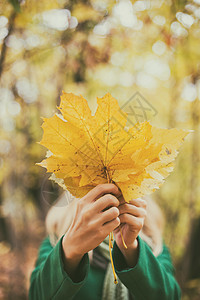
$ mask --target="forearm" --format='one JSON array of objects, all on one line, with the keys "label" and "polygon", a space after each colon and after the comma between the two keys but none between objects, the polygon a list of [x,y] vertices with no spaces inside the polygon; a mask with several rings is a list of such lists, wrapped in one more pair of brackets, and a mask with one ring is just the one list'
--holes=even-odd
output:
[{"label": "forearm", "polygon": [[62,258],[62,238],[53,249],[50,245],[44,251],[42,248],[42,256],[40,252],[38,259],[38,262],[35,269],[32,273],[31,278],[31,282],[29,292],[29,300],[44,300],[48,299],[61,300],[67,295],[69,300],[74,298],[73,297],[79,290],[86,280],[89,268],[89,262],[88,255],[84,256],[79,265],[78,271],[82,279],[80,282],[74,282],[66,272],[65,272],[63,259]]},{"label": "forearm", "polygon": [[160,255],[160,258],[156,258],[153,254],[150,249],[145,242],[139,239],[139,252],[138,261],[134,268],[130,268],[127,264],[125,258],[115,243],[113,250],[113,256],[116,272],[120,279],[129,290],[135,297],[136,299],[143,300],[180,300],[180,289],[174,277],[171,269],[171,265],[168,259],[163,259]]}]

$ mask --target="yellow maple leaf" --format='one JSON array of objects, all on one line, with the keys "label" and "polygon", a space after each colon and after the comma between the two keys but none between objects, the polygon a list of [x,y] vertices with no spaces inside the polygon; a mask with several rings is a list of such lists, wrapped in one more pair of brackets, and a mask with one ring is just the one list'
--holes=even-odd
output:
[{"label": "yellow maple leaf", "polygon": [[65,189],[69,190],[74,196],[81,197],[97,185],[102,183],[113,182],[121,189],[124,199],[128,202],[132,199],[144,196],[151,193],[157,189],[163,184],[164,180],[172,171],[174,166],[173,162],[177,155],[179,148],[189,131],[177,129],[162,129],[154,127],[146,121],[129,128],[126,127],[127,119],[127,115],[120,108],[117,100],[108,93],[103,98],[97,98],[98,107],[94,116],[92,116],[88,103],[83,97],[68,93],[62,93],[59,109],[62,114],[56,114],[50,118],[45,118],[42,127],[44,131],[43,137],[40,144],[49,149],[51,154],[39,164],[47,169],[47,171],[52,173],[51,179],[56,182]]}]

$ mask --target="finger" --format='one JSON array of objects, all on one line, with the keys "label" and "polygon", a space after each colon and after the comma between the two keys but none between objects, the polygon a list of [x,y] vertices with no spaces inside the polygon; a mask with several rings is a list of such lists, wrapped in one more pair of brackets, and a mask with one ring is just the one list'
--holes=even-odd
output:
[{"label": "finger", "polygon": [[123,203],[125,204],[121,204],[118,208],[119,208],[120,215],[127,213],[128,214],[138,217],[144,217],[142,218],[146,217],[146,213],[147,214],[145,209],[141,207],[138,207],[132,204],[127,203]]},{"label": "finger", "polygon": [[140,230],[142,229],[144,222],[144,218],[139,218],[129,214],[124,214],[119,216],[120,221],[121,225],[122,223],[127,224],[134,227],[135,228],[139,229]]},{"label": "finger", "polygon": [[114,206],[117,207],[119,206],[119,201],[116,197],[111,194],[107,194],[101,197],[96,201],[95,201],[94,205],[94,209],[99,212],[100,212],[106,209],[106,208]]},{"label": "finger", "polygon": [[119,212],[118,208],[114,207],[113,207],[109,208],[109,209],[105,211],[100,213],[100,216],[99,214],[101,224],[104,224],[109,222],[113,220],[114,219],[115,219],[119,216]]},{"label": "finger", "polygon": [[117,218],[116,218],[109,222],[105,223],[102,227],[102,229],[105,234],[106,237],[110,232],[114,231],[114,229],[118,227],[120,224],[120,220],[118,216]]},{"label": "finger", "polygon": [[135,199],[134,199],[130,201],[129,200],[129,204],[135,205],[135,206],[144,208],[145,210],[147,206],[147,201],[143,199],[139,198]]},{"label": "finger", "polygon": [[116,196],[117,197],[119,197],[121,194],[120,190],[118,188],[115,184],[111,183],[106,183],[108,184],[100,184],[95,187],[84,196],[87,200],[87,201],[91,202],[96,200],[105,194],[112,194]]}]

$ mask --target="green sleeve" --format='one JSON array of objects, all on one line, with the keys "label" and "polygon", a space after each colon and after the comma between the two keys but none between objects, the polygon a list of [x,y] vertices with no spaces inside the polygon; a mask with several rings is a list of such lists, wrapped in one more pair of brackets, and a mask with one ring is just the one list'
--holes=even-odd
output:
[{"label": "green sleeve", "polygon": [[85,254],[80,263],[77,272],[79,280],[80,281],[74,282],[72,280],[65,271],[62,258],[63,253],[62,246],[62,238],[58,242],[54,248],[50,244],[49,238],[44,239],[40,247],[39,252],[38,258],[36,262],[35,268],[31,274],[29,294],[29,300],[46,300],[51,299],[58,300],[62,300],[67,298],[68,300],[72,299],[82,286],[85,282],[89,271],[89,259],[88,254]]},{"label": "green sleeve", "polygon": [[169,252],[166,246],[163,244],[163,251],[159,256],[155,257],[152,252],[149,246],[138,236],[139,248],[139,255],[137,263],[135,267],[129,268],[127,264],[123,255],[119,249],[116,243],[114,243],[113,252],[113,258],[116,272],[119,278],[122,282],[129,290],[134,297],[138,300],[177,300],[181,299],[181,291],[179,286],[174,276],[174,269]]}]

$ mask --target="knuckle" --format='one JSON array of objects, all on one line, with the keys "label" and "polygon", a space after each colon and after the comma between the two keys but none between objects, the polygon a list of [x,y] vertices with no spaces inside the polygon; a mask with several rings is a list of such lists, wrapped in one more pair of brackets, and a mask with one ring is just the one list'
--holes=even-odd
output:
[{"label": "knuckle", "polygon": [[88,226],[92,232],[96,232],[97,228],[97,225],[95,221],[93,220],[91,220],[88,225]]},{"label": "knuckle", "polygon": [[117,197],[116,199],[116,197],[112,195],[113,203],[113,205],[119,206],[120,202],[119,201]]},{"label": "knuckle", "polygon": [[85,209],[83,209],[82,212],[82,221],[84,222],[88,222],[89,218],[90,220],[90,215],[91,215],[89,211]]},{"label": "knuckle", "polygon": [[131,204],[125,203],[124,205],[124,209],[127,210],[129,209],[130,205]]},{"label": "knuckle", "polygon": [[111,189],[113,192],[117,192],[118,189],[116,185],[112,183],[111,185]]},{"label": "knuckle", "polygon": [[142,200],[142,204],[143,208],[145,208],[146,210],[147,206],[147,201],[143,199]]},{"label": "knuckle", "polygon": [[143,219],[139,219],[138,222],[138,228],[141,230],[143,226]]},{"label": "knuckle", "polygon": [[140,215],[139,213],[140,217],[145,218],[147,214],[146,210],[144,208],[140,208]]},{"label": "knuckle", "polygon": [[108,193],[105,195],[105,197],[107,200],[111,200],[113,196],[112,194]]},{"label": "knuckle", "polygon": [[141,198],[137,198],[139,206],[145,208],[147,207],[147,201]]},{"label": "knuckle", "polygon": [[107,200],[109,205],[114,205],[118,206],[119,205],[119,201],[116,197],[111,194],[106,194],[106,198]]},{"label": "knuckle", "polygon": [[115,227],[118,227],[120,224],[120,220],[118,216],[115,220]]},{"label": "knuckle", "polygon": [[105,189],[103,184],[98,184],[96,187],[97,192],[99,193],[103,193]]},{"label": "knuckle", "polygon": [[119,209],[116,207],[112,207],[111,209],[112,217],[115,218],[119,216]]},{"label": "knuckle", "polygon": [[98,230],[98,233],[99,237],[104,237],[105,235],[105,230],[101,227],[100,227],[96,230]]},{"label": "knuckle", "polygon": [[95,188],[99,194],[107,193],[108,195],[108,192],[110,196],[111,195],[113,197],[115,197],[111,194],[110,193],[112,193],[116,194],[119,190],[117,186],[115,184],[111,183],[106,183],[104,184],[98,184]]},{"label": "knuckle", "polygon": [[144,214],[144,218],[146,218],[147,214],[147,212],[145,208],[143,212]]},{"label": "knuckle", "polygon": [[108,193],[104,195],[104,196],[107,201],[111,199],[112,197],[112,195]]},{"label": "knuckle", "polygon": [[128,224],[129,216],[128,214],[124,214],[125,222],[127,222]]},{"label": "knuckle", "polygon": [[117,227],[120,225],[120,220],[118,216],[115,220],[114,219],[111,225],[112,225],[112,226],[110,231],[112,231]]}]

